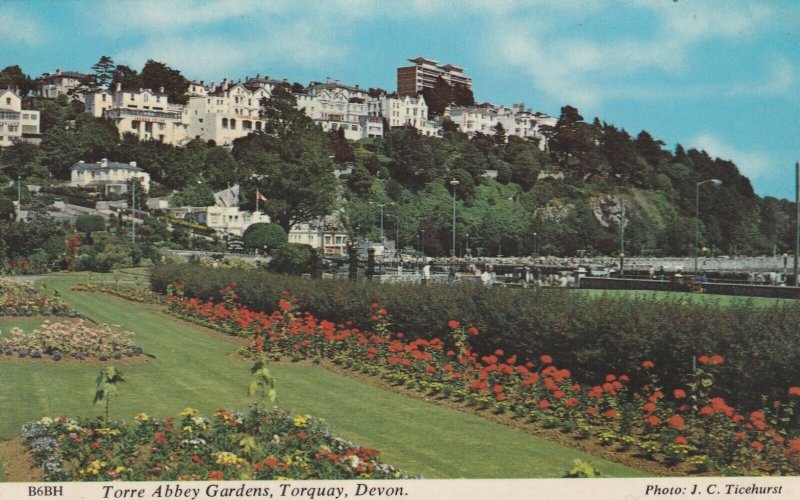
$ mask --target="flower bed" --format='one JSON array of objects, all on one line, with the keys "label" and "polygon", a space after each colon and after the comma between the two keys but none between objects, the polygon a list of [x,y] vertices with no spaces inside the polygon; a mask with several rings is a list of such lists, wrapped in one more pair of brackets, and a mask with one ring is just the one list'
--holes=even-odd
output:
[{"label": "flower bed", "polygon": [[126,286],[122,285],[105,283],[101,284],[89,283],[81,283],[72,287],[72,291],[91,292],[100,292],[109,294],[117,297],[136,302],[151,304],[164,304],[164,299],[163,295],[158,294],[143,286]]},{"label": "flower bed", "polygon": [[276,479],[384,479],[409,478],[397,469],[381,462],[377,450],[360,447],[333,436],[321,421],[310,416],[296,416],[280,411],[267,411],[256,406],[245,413],[233,412],[221,409],[210,419],[199,416],[197,410],[187,408],[176,418],[154,418],[142,413],[136,416],[133,425],[99,419],[45,418],[23,425],[22,437],[47,481],[171,480]]},{"label": "flower bed", "polygon": [[143,353],[142,348],[134,345],[132,339],[134,333],[129,331],[118,331],[109,325],[89,326],[81,319],[53,322],[45,321],[40,328],[26,334],[18,328],[12,328],[10,336],[0,338],[0,354],[24,358],[28,357],[36,359],[48,357],[56,361],[68,357],[79,360],[96,359],[100,361],[138,356]]},{"label": "flower bed", "polygon": [[50,316],[60,316],[77,317],[78,313],[63,302],[58,299],[57,295],[53,297],[44,297],[37,294],[33,287],[8,280],[0,278],[0,316],[35,316],[39,315]]},{"label": "flower bed", "polygon": [[172,311],[178,316],[240,336],[250,336],[252,343],[248,351],[275,357],[289,356],[294,360],[328,358],[343,366],[430,394],[459,401],[474,407],[507,414],[566,432],[578,439],[596,439],[600,444],[619,451],[635,451],[639,456],[668,465],[688,464],[694,473],[710,471],[723,474],[762,473],[794,474],[800,472],[800,430],[795,412],[800,387],[790,388],[784,402],[774,401],[762,408],[746,411],[734,409],[717,393],[716,374],[726,361],[719,355],[698,357],[699,365],[682,387],[664,388],[654,373],[655,363],[646,359],[632,374],[608,374],[595,385],[578,384],[568,369],[557,367],[550,355],[542,355],[535,361],[518,361],[518,356],[499,349],[484,357],[474,352],[470,342],[479,337],[479,329],[450,321],[451,334],[444,338],[406,340],[402,333],[390,333],[388,312],[375,302],[372,306],[373,329],[361,330],[350,324],[335,324],[297,311],[295,302],[286,294],[279,302],[279,310],[270,314],[255,312],[237,304],[234,285],[221,290],[222,303],[183,298],[181,284],[173,284],[168,299]]}]

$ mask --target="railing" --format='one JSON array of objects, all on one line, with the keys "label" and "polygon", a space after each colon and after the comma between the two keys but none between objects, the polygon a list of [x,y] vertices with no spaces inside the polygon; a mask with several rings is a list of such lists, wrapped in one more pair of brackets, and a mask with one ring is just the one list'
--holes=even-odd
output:
[{"label": "railing", "polygon": [[144,110],[120,108],[106,110],[106,113],[109,118],[120,118],[124,116],[129,116],[149,118],[154,118],[168,120],[182,120],[182,112],[178,111],[160,111]]}]

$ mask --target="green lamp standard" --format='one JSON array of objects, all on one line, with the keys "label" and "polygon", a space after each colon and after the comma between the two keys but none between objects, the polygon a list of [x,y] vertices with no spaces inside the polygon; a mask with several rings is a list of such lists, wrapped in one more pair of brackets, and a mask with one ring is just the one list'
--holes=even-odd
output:
[{"label": "green lamp standard", "polygon": [[695,224],[695,234],[694,257],[694,274],[697,275],[698,269],[699,233],[699,198],[700,186],[707,183],[712,183],[716,186],[720,186],[723,182],[718,179],[708,179],[696,183],[696,201]]}]

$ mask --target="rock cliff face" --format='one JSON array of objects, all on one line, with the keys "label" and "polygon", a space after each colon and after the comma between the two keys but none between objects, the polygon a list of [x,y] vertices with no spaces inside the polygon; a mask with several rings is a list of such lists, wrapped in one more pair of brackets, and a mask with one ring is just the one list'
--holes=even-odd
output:
[{"label": "rock cliff face", "polygon": [[609,228],[618,227],[624,215],[623,199],[619,196],[607,194],[606,195],[594,196],[589,199],[589,204],[593,212],[595,219],[605,228]]},{"label": "rock cliff face", "polygon": [[558,223],[568,217],[571,212],[575,209],[574,205],[562,199],[552,199],[543,207],[536,210],[533,218],[542,219],[549,222]]}]

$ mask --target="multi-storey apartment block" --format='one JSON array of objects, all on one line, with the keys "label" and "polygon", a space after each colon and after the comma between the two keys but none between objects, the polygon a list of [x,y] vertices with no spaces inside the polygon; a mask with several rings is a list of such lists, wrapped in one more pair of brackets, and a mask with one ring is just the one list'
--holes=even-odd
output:
[{"label": "multi-storey apartment block", "polygon": [[23,141],[37,143],[41,142],[40,125],[40,115],[39,111],[22,109],[22,98],[15,92],[10,89],[0,90],[0,147],[4,147],[9,146],[18,141]]},{"label": "multi-storey apartment block", "polygon": [[338,84],[312,84],[307,94],[295,94],[297,108],[302,111],[325,131],[336,130],[343,130],[346,139],[357,140],[369,137],[379,137],[383,135],[383,121],[375,116],[370,116],[366,99],[367,95],[356,87],[337,86]]},{"label": "multi-storey apartment block", "polygon": [[49,98],[54,98],[60,95],[67,95],[82,100],[82,95],[74,92],[81,84],[88,75],[72,71],[62,71],[57,68],[54,74],[46,73],[42,74],[37,80],[37,91],[39,96]]},{"label": "multi-storey apartment block", "polygon": [[449,64],[439,65],[437,61],[420,57],[408,60],[416,64],[414,66],[402,67],[397,68],[397,92],[400,97],[410,96],[414,97],[425,89],[433,88],[438,78],[443,78],[450,86],[462,85],[472,90],[472,79],[463,75],[463,68]]},{"label": "multi-storey apartment block", "polygon": [[103,90],[86,95],[85,110],[95,116],[105,116],[114,122],[120,134],[133,133],[142,140],[155,140],[174,145],[180,145],[188,142],[189,119],[184,106],[171,104],[162,87],[157,93],[149,89],[125,90],[118,84],[113,92]]},{"label": "multi-storey apartment block", "polygon": [[187,107],[187,114],[189,122],[188,134],[190,138],[211,141],[218,145],[231,145],[234,140],[254,132],[263,130],[264,122],[261,116],[261,100],[271,98],[266,86],[254,86],[252,90],[241,84],[229,84],[225,79],[219,87],[212,83],[204,96],[190,97]]}]

